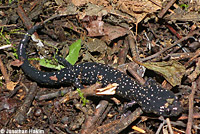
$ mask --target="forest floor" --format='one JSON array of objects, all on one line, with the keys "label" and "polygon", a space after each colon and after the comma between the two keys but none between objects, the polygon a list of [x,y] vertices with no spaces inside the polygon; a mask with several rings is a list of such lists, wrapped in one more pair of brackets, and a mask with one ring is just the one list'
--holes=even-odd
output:
[{"label": "forest floor", "polygon": [[[0,93],[0,133],[68,133],[74,134],[78,133],[83,134],[113,134],[117,133],[124,134],[142,133],[153,134],[164,134],[168,133],[173,134],[196,134],[200,133],[200,0],[194,0],[98,0],[40,0],[11,0],[7,1],[0,1]],[[125,73],[142,85],[150,78],[154,80],[164,88],[173,92],[178,98],[183,109],[181,115],[170,117],[164,117],[142,111],[140,106],[136,104],[126,110],[128,101],[116,96],[98,96],[94,94],[89,94],[88,90],[96,91],[99,86],[97,82],[95,85],[83,85],[88,89],[80,91],[73,86],[75,85],[67,85],[47,86],[37,83],[25,74],[20,67],[23,62],[18,60],[17,50],[20,43],[27,31],[33,26],[40,23],[45,23],[31,38],[28,47],[26,48],[30,63],[39,70],[44,71],[55,71],[65,67],[56,61],[55,54],[67,59],[72,64],[78,64],[84,62],[93,62],[102,63],[115,68]]]}]

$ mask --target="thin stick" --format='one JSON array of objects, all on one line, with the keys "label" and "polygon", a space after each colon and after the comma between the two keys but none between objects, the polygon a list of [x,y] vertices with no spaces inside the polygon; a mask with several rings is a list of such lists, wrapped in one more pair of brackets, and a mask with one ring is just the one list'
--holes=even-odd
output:
[{"label": "thin stick", "polygon": [[187,126],[186,130],[186,134],[191,134],[191,131],[193,123],[193,112],[194,102],[193,98],[194,100],[194,95],[197,89],[196,87],[196,85],[197,87],[196,82],[192,82],[192,91],[190,95],[189,96],[189,112]]},{"label": "thin stick", "polygon": [[160,55],[164,52],[172,48],[178,44],[179,43],[189,38],[190,37],[191,37],[196,34],[199,34],[200,29],[198,29],[196,30],[191,33],[190,33],[186,36],[178,40],[172,44],[172,46],[167,47],[156,53],[152,55],[145,58],[141,59],[141,61],[146,61],[154,58]]}]

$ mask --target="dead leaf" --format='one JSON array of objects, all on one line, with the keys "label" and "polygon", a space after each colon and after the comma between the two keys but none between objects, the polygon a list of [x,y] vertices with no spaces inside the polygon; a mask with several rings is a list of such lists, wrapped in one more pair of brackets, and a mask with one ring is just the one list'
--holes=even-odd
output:
[{"label": "dead leaf", "polygon": [[11,81],[6,83],[6,88],[9,90],[14,90],[15,86],[19,83],[17,82],[13,82]]},{"label": "dead leaf", "polygon": [[87,7],[83,12],[79,12],[78,14],[78,18],[81,20],[86,16],[100,16],[98,17],[103,16],[104,16],[108,14],[107,10],[102,6],[94,5],[96,4],[87,3],[86,7]]},{"label": "dead leaf", "polygon": [[63,14],[68,15],[74,15],[79,13],[79,11],[78,11],[76,6],[73,4],[68,4],[68,5],[62,8],[59,8],[58,10],[59,14],[62,14],[65,15]]},{"label": "dead leaf", "polygon": [[93,37],[101,36],[105,35],[103,28],[104,22],[100,20],[96,20],[91,22],[84,28],[86,28],[88,32],[88,36]]},{"label": "dead leaf", "polygon": [[107,42],[108,42],[112,41],[112,40],[125,35],[128,33],[128,29],[123,28],[119,26],[115,26],[105,23],[101,20],[101,17],[96,17],[88,16],[83,19],[84,23],[84,25],[88,32],[88,36],[92,37],[103,36],[102,40],[103,40]]},{"label": "dead leaf", "polygon": [[138,23],[148,14],[154,13],[155,12],[160,9],[161,9],[162,5],[162,2],[159,0],[149,1],[151,0],[114,0],[113,3],[116,3],[117,6],[119,10],[120,10],[134,17],[135,19],[136,17],[136,23]]},{"label": "dead leaf", "polygon": [[17,107],[20,102],[19,100],[11,98],[1,97],[0,100],[0,109],[4,109],[5,111],[5,109],[11,112],[13,111],[14,113],[14,110],[13,109]]},{"label": "dead leaf", "polygon": [[86,43],[85,44],[87,48],[90,52],[96,52],[105,53],[107,49],[108,50],[109,49],[104,41],[100,40],[100,39],[95,38],[93,39],[88,39]]},{"label": "dead leaf", "polygon": [[123,28],[119,26],[115,26],[108,24],[105,23],[104,26],[104,33],[106,34],[102,39],[107,42],[111,41],[115,39],[123,36],[127,34],[128,33],[128,29]]},{"label": "dead leaf", "polygon": [[16,99],[11,98],[7,98],[4,96],[3,95],[0,99],[0,110],[1,108],[0,113],[0,118],[1,116],[0,124],[2,125],[6,125],[9,120],[10,120],[11,116],[16,110],[20,103],[20,101]]},{"label": "dead leaf", "polygon": [[71,0],[72,3],[76,6],[82,6],[86,4],[87,2],[87,0]]},{"label": "dead leaf", "polygon": [[174,60],[166,62],[165,61],[161,62],[153,62],[141,63],[141,65],[145,66],[147,68],[156,72],[160,74],[173,86],[179,85],[181,84],[181,80],[183,76],[184,75],[186,70],[185,66],[184,66],[180,63],[176,61],[172,61]]},{"label": "dead leaf", "polygon": [[19,67],[23,64],[23,62],[17,59],[16,60],[11,62],[11,65]]}]

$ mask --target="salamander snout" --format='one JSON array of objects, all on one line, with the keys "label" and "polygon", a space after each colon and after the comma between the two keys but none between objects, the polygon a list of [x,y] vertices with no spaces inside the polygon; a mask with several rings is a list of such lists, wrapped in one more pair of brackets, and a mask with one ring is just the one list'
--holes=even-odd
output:
[{"label": "salamander snout", "polygon": [[179,102],[177,97],[176,97],[172,99],[167,99],[165,104],[164,105],[160,107],[160,113],[159,111],[160,115],[167,116],[165,117],[170,116],[175,116],[179,115],[182,111],[181,103]]}]

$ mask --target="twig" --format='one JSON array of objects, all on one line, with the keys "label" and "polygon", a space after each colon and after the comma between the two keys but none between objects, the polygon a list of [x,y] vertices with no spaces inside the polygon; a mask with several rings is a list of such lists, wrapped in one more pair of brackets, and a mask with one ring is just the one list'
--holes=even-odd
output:
[{"label": "twig", "polygon": [[163,120],[163,121],[159,126],[155,134],[160,134],[160,132],[162,128],[166,122]]},{"label": "twig", "polygon": [[8,6],[0,6],[0,9],[8,8],[12,7],[10,5]]},{"label": "twig", "polygon": [[166,121],[170,134],[174,134],[174,132],[173,132],[171,124],[169,118],[167,118]]},{"label": "twig", "polygon": [[[177,119],[180,120],[187,120],[188,118],[189,117],[185,114],[182,115],[182,116]],[[193,113],[193,118],[196,119],[200,119],[200,113]]]},{"label": "twig", "polygon": [[0,46],[0,50],[3,49],[9,48],[14,46],[10,45],[2,45],[4,46]]},{"label": "twig", "polygon": [[168,24],[166,24],[166,27],[179,39],[183,38],[182,37],[175,29]]},{"label": "twig", "polygon": [[162,9],[162,10],[158,15],[159,18],[162,18],[163,16],[174,3],[176,0],[172,0],[169,2],[168,3],[164,9]]},{"label": "twig", "polygon": [[45,100],[49,100],[56,97],[62,96],[67,93],[71,91],[73,89],[69,88],[64,88],[66,89],[61,90],[51,93],[49,93],[41,95],[38,95],[34,98],[40,101]]},{"label": "twig", "polygon": [[142,86],[143,85],[145,84],[145,80],[140,76],[138,74],[134,69],[134,67],[129,64],[129,65],[127,69],[139,82]]},{"label": "twig", "polygon": [[0,27],[17,27],[17,25],[16,24],[4,25],[0,24]]},{"label": "twig", "polygon": [[100,102],[96,108],[95,112],[93,116],[89,116],[87,117],[85,122],[84,125],[84,126],[80,133],[82,134],[89,133],[93,130],[97,122],[101,117],[101,116],[104,112],[108,105],[108,101],[104,100],[100,101]]},{"label": "twig", "polygon": [[185,63],[185,65],[186,67],[191,64],[193,60],[197,58],[200,54],[200,50],[198,50],[194,53],[196,54],[190,59],[189,60],[189,61]]},{"label": "twig", "polygon": [[187,36],[183,37],[175,42],[170,46],[165,48],[158,52],[152,55],[142,59],[140,60],[143,61],[143,62],[154,58],[160,55],[164,52],[172,48],[178,44],[179,43],[189,38],[190,37],[191,37],[196,34],[199,34],[200,29],[198,29],[194,31],[193,32],[188,34]]},{"label": "twig", "polygon": [[169,54],[164,58],[162,59],[167,59],[169,57],[171,58],[169,59],[176,60],[188,59],[194,56],[195,54],[191,52],[192,53],[173,53]]},{"label": "twig", "polygon": [[[101,87],[103,85],[101,84],[97,82],[97,83],[94,84],[87,88],[82,89],[81,91],[84,95],[85,96],[95,96],[96,94],[96,89]],[[64,97],[59,100],[59,102],[64,103],[67,101],[71,100],[72,99],[76,99],[80,98],[80,96],[78,92],[79,91],[75,91],[67,93]]]},{"label": "twig", "polygon": [[[27,15],[23,9],[20,5],[18,5],[17,12],[21,20],[22,20],[24,24],[27,29],[31,29],[32,28],[32,24],[30,20]],[[34,35],[38,38],[38,35],[35,31]]]},{"label": "twig", "polygon": [[[125,44],[122,46],[125,46],[121,49],[119,49],[119,54],[118,55],[119,59],[118,60],[118,64],[120,65],[125,63],[126,58],[129,48],[128,42],[126,37],[123,44]],[[121,41],[121,40],[120,39],[120,41]]]},{"label": "twig", "polygon": [[5,67],[4,67],[3,63],[1,59],[1,55],[0,57],[0,68],[5,80],[5,82],[6,84],[10,82],[10,80]]},{"label": "twig", "polygon": [[191,131],[193,123],[193,114],[194,102],[193,98],[194,100],[194,95],[197,89],[196,86],[196,82],[192,82],[192,91],[190,95],[189,96],[189,112],[187,126],[186,130],[186,134],[191,134]]},{"label": "twig", "polygon": [[26,118],[27,112],[28,111],[37,92],[37,83],[34,82],[31,86],[30,90],[26,97],[22,106],[18,108],[18,112],[17,110],[15,117],[14,115],[14,121],[15,121],[20,124],[23,124]]},{"label": "twig", "polygon": [[102,134],[110,134],[119,133],[123,130],[128,126],[140,116],[143,112],[141,109],[142,108],[138,108],[128,116],[120,120],[116,120],[112,122],[99,127],[94,131],[90,134],[97,134],[95,133]]},{"label": "twig", "polygon": [[132,55],[133,57],[134,55],[135,59],[139,60],[139,57],[137,47],[136,42],[133,35],[129,34],[128,37],[128,41]]}]

